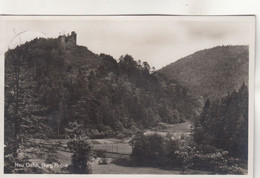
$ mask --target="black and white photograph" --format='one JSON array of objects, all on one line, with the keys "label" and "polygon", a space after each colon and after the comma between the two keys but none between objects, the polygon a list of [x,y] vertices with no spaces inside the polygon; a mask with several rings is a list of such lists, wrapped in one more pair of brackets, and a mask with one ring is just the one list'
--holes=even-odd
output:
[{"label": "black and white photograph", "polygon": [[250,175],[253,167],[253,107],[255,28],[255,16],[196,16],[132,15],[104,16],[1,16],[1,42],[0,51],[4,56],[4,158],[3,174],[82,174],[195,175]]}]

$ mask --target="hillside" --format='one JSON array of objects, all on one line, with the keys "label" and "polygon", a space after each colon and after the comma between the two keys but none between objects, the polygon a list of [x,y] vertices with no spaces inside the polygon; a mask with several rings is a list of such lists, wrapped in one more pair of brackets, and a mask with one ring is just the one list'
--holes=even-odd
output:
[{"label": "hillside", "polygon": [[197,108],[199,105],[187,90],[173,81],[169,81],[159,78],[151,74],[148,62],[139,63],[130,55],[123,56],[117,61],[111,56],[104,54],[97,55],[86,48],[76,44],[76,35],[74,32],[69,36],[63,36],[53,39],[37,39],[26,43],[6,52],[5,57],[5,128],[6,134],[11,133],[14,128],[17,133],[28,133],[40,137],[44,136],[53,137],[62,137],[72,122],[76,122],[82,126],[82,131],[88,136],[95,138],[99,138],[113,136],[122,134],[129,135],[132,131],[155,126],[158,122],[173,123],[185,122],[198,114]]},{"label": "hillside", "polygon": [[195,95],[198,96],[202,96],[205,100],[205,98],[216,99],[225,96],[229,93],[239,89],[244,83],[248,86],[248,72],[249,56],[248,46],[221,46],[208,49],[202,50],[181,59],[173,63],[168,65],[157,72],[156,76],[163,76],[169,80],[175,80],[181,85],[185,87]]},{"label": "hillside", "polygon": [[208,174],[247,174],[248,164],[248,89],[246,85],[248,80],[248,48],[244,46],[237,46],[219,47],[201,51],[180,60],[156,72],[151,68],[147,62],[136,61],[132,56],[127,54],[116,59],[106,54],[95,54],[86,47],[77,45],[77,34],[73,31],[71,34],[48,39],[38,38],[9,50],[5,54],[4,143],[4,174],[15,173],[85,174],[94,173],[131,173]]}]

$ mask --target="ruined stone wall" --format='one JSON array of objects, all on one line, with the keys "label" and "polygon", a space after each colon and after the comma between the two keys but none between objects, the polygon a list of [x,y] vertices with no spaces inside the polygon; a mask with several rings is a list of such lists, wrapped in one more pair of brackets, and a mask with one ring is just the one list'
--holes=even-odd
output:
[{"label": "ruined stone wall", "polygon": [[59,35],[59,39],[62,47],[66,48],[70,48],[74,46],[76,46],[77,35],[74,31],[70,33],[72,34],[71,35],[65,36],[66,35],[60,36]]}]

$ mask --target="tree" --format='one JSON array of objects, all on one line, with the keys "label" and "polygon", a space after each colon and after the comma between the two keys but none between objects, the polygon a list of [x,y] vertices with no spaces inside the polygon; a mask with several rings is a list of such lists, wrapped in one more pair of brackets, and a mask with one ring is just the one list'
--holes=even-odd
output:
[{"label": "tree", "polygon": [[[22,143],[21,130],[21,123],[24,116],[23,110],[28,104],[29,99],[25,98],[24,95],[25,89],[28,84],[26,81],[26,76],[24,72],[26,70],[24,58],[23,53],[23,49],[21,46],[17,46],[16,48],[12,50],[5,53],[5,123],[4,121],[5,127],[5,133],[4,137],[5,149],[4,156],[5,154],[5,172],[9,173],[11,172],[15,172],[14,164],[17,160],[18,152],[21,141]],[[24,103],[26,99],[26,104]]]},{"label": "tree", "polygon": [[180,160],[177,153],[178,153],[177,151],[179,150],[179,146],[177,141],[170,138],[170,139],[167,140],[165,146],[164,150],[165,154],[165,163],[166,167],[169,167],[170,169],[178,167],[181,167],[181,161],[183,160]]},{"label": "tree", "polygon": [[165,158],[164,153],[165,139],[161,136],[157,134],[147,135],[147,136],[142,133],[143,132],[138,132],[135,137],[131,140],[130,145],[131,143],[132,149],[131,158],[134,164],[144,166],[152,166],[159,167],[164,165],[164,162]]},{"label": "tree", "polygon": [[91,166],[89,163],[92,157],[91,152],[92,147],[91,146],[87,141],[86,139],[82,139],[82,136],[84,136],[83,125],[76,122],[72,122],[68,125],[71,127],[64,129],[66,130],[67,138],[72,138],[71,140],[66,143],[68,147],[73,153],[71,157],[71,164],[68,168],[69,173],[80,174],[87,174],[91,173]]},{"label": "tree", "polygon": [[151,72],[151,73],[155,73],[156,71],[156,69],[153,65]]},{"label": "tree", "polygon": [[195,142],[200,145],[203,145],[205,148],[209,145],[219,149],[227,150],[230,156],[238,158],[242,160],[247,160],[248,152],[248,90],[246,85],[242,85],[240,89],[229,94],[225,97],[221,99],[215,101],[211,103],[207,100],[204,107],[202,112],[197,121],[197,124],[195,124],[194,134],[193,134]]},{"label": "tree", "polygon": [[13,52],[7,52],[5,55],[6,60],[5,75],[5,103],[6,115],[7,123],[9,122],[8,121],[12,120],[14,125],[13,132],[15,138],[17,138],[20,133],[20,123],[21,119],[20,115],[21,97],[21,87],[22,81],[24,76],[22,76],[22,69],[24,65],[22,53],[21,48],[21,46],[19,46],[13,50],[11,51]]},{"label": "tree", "polygon": [[87,174],[91,173],[91,167],[89,163],[90,160],[92,156],[91,155],[91,146],[84,140],[79,139],[77,140],[73,140],[69,142],[68,141],[68,146],[71,151],[73,152],[71,161],[71,165],[68,168],[71,173],[78,174]]},{"label": "tree", "polygon": [[[21,154],[21,146],[25,149],[33,147],[33,143],[28,140],[33,137],[45,137],[49,127],[48,126],[47,117],[45,117],[45,113],[47,108],[42,105],[41,100],[41,96],[39,92],[37,92],[37,83],[35,79],[35,72],[33,68],[28,66],[33,65],[28,63],[28,59],[26,56],[27,52],[26,46],[18,46],[14,49],[6,52],[5,57],[5,124],[5,171],[10,172],[18,172],[17,168],[13,167],[15,162],[23,163],[26,159],[27,162],[25,154]],[[25,169],[23,171],[27,171]]]},{"label": "tree", "polygon": [[143,62],[142,64],[145,71],[145,72],[150,73],[150,69],[151,69],[149,64],[147,62]]},{"label": "tree", "polygon": [[130,156],[132,161],[137,165],[146,165],[149,160],[149,156],[150,152],[149,147],[149,143],[147,137],[142,133],[144,132],[138,132],[135,136],[130,142],[130,143],[132,147],[132,152]]}]

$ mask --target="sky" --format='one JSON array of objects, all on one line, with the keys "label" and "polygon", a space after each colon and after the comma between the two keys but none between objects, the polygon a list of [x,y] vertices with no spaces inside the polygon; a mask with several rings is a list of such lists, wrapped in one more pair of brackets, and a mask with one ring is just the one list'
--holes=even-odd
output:
[{"label": "sky", "polygon": [[15,16],[11,17],[5,17],[1,19],[0,40],[5,42],[0,45],[0,54],[3,54],[8,48],[12,48],[21,43],[32,40],[36,37],[47,37],[55,38],[63,34],[67,34],[74,30],[77,34],[77,44],[84,46],[96,54],[105,53],[110,55],[117,59],[122,55],[129,54],[136,60],[146,61],[157,69],[159,69],[181,58],[191,54],[197,51],[222,45],[246,45],[251,44],[254,35],[250,33],[253,27],[252,18],[239,16],[237,17],[231,16],[227,17],[223,16],[216,17],[196,16],[73,16],[75,17],[67,16],[31,16],[18,17]]}]

